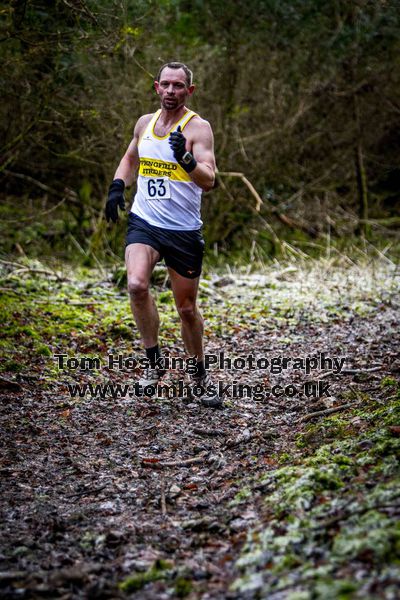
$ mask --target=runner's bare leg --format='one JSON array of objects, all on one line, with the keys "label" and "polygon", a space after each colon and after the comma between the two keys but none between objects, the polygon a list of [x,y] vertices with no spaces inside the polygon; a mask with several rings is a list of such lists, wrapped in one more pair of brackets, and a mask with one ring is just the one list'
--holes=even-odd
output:
[{"label": "runner's bare leg", "polygon": [[197,295],[200,277],[193,279],[186,278],[180,275],[172,268],[168,268],[171,284],[176,306],[181,320],[181,332],[186,351],[191,356],[197,356],[198,361],[203,360],[204,356],[203,343],[204,325],[203,318],[196,304]]},{"label": "runner's bare leg", "polygon": [[136,243],[126,246],[125,259],[127,270],[128,289],[132,313],[139,331],[145,348],[150,348],[154,346],[158,343],[159,322],[159,316],[154,299],[149,291],[150,278],[155,265],[160,257],[159,253],[153,248],[148,245],[140,243]]}]

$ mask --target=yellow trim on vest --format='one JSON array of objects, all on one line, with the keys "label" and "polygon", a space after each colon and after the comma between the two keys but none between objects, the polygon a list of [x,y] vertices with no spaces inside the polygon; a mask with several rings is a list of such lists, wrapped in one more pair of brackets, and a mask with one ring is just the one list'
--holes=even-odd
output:
[{"label": "yellow trim on vest", "polygon": [[154,129],[159,116],[161,112],[161,108],[153,115],[156,117],[151,125],[151,133],[156,139],[161,140],[167,139],[169,136],[186,117],[188,117],[187,119],[181,127],[182,130],[190,120],[193,116],[197,116],[197,114],[190,110],[181,117],[173,126],[168,133],[164,136],[159,136],[155,133]]},{"label": "yellow trim on vest", "polygon": [[139,175],[150,178],[151,177],[167,177],[173,181],[177,181],[188,182],[192,181],[188,173],[177,163],[151,158],[141,157],[139,165]]},{"label": "yellow trim on vest", "polygon": [[161,108],[152,115],[146,126],[140,136],[138,140],[137,147],[140,144],[143,138],[146,133],[151,133],[151,132],[156,120],[161,112]]},{"label": "yellow trim on vest", "polygon": [[189,122],[193,117],[198,116],[198,114],[192,111],[189,111],[189,113],[187,113],[188,117],[186,121],[181,125],[181,129],[183,132],[183,130]]}]

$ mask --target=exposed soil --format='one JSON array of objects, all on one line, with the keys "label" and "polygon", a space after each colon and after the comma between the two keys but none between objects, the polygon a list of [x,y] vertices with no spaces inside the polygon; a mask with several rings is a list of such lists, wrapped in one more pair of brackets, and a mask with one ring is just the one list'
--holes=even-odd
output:
[{"label": "exposed soil", "polygon": [[[307,380],[319,380],[327,385],[323,397],[283,396],[256,400],[252,398],[226,398],[223,410],[204,409],[199,402],[172,398],[71,398],[62,377],[56,383],[43,374],[43,356],[25,356],[26,367],[18,375],[6,370],[2,376],[19,384],[13,388],[4,380],[1,384],[1,509],[2,515],[0,585],[2,598],[180,598],[244,598],[245,594],[228,590],[238,574],[235,564],[250,529],[269,519],[264,505],[265,490],[256,484],[261,475],[280,466],[282,454],[296,461],[303,451],[297,446],[298,434],[307,430],[309,421],[302,418],[310,413],[346,405],[361,406],[363,394],[383,402],[385,391],[379,384],[387,376],[399,379],[399,340],[396,334],[399,317],[395,293],[385,298],[371,298],[371,309],[365,315],[351,309],[329,316],[325,322],[309,319],[309,313],[265,317],[260,328],[257,315],[248,313],[233,333],[208,334],[206,352],[227,358],[254,356],[254,360],[275,357],[299,358],[327,356],[347,359],[340,373],[333,374],[329,369],[315,369],[307,375],[304,370],[288,368],[272,375],[269,369],[209,370],[215,382],[300,386]],[[228,310],[244,283],[230,283],[218,292],[219,311]],[[99,372],[105,381],[132,382],[135,376],[127,369],[112,372],[103,364]],[[75,381],[96,383],[97,373],[77,371]],[[264,292],[246,287],[246,307],[254,294]],[[164,381],[176,381],[183,373],[171,372]],[[384,584],[376,589],[376,597],[385,597]],[[132,584],[120,585],[133,573],[137,577]],[[178,346],[170,345],[170,354],[177,354]],[[73,356],[65,341],[63,350]],[[139,581],[141,572],[149,581]],[[339,412],[345,417],[352,408]],[[69,381],[74,381],[74,374],[69,371]],[[250,493],[239,496],[246,488]]]}]

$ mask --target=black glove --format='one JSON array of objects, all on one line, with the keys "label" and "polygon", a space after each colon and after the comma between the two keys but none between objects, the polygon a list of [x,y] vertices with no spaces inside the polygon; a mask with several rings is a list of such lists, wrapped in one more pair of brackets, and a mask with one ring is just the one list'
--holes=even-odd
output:
[{"label": "black glove", "polygon": [[122,179],[115,179],[112,183],[109,188],[108,194],[108,198],[105,209],[105,215],[108,223],[111,219],[115,224],[118,219],[118,205],[121,210],[125,211],[125,207],[124,194],[125,184]]},{"label": "black glove", "polygon": [[174,154],[175,158],[185,171],[189,173],[189,172],[193,171],[197,164],[197,162],[191,153],[186,151],[186,139],[181,131],[181,126],[178,126],[177,131],[171,133],[169,139],[169,143]]}]

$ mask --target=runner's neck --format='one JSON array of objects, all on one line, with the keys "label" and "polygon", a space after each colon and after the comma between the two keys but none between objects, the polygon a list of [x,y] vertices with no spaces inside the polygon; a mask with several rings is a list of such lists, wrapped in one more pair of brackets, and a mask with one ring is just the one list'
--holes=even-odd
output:
[{"label": "runner's neck", "polygon": [[[185,114],[190,111],[184,106],[174,111],[167,111],[162,108],[159,116],[155,124],[155,130],[158,135],[166,135],[167,132],[172,129],[174,125],[180,121]],[[160,134],[159,131],[165,132]]]}]

